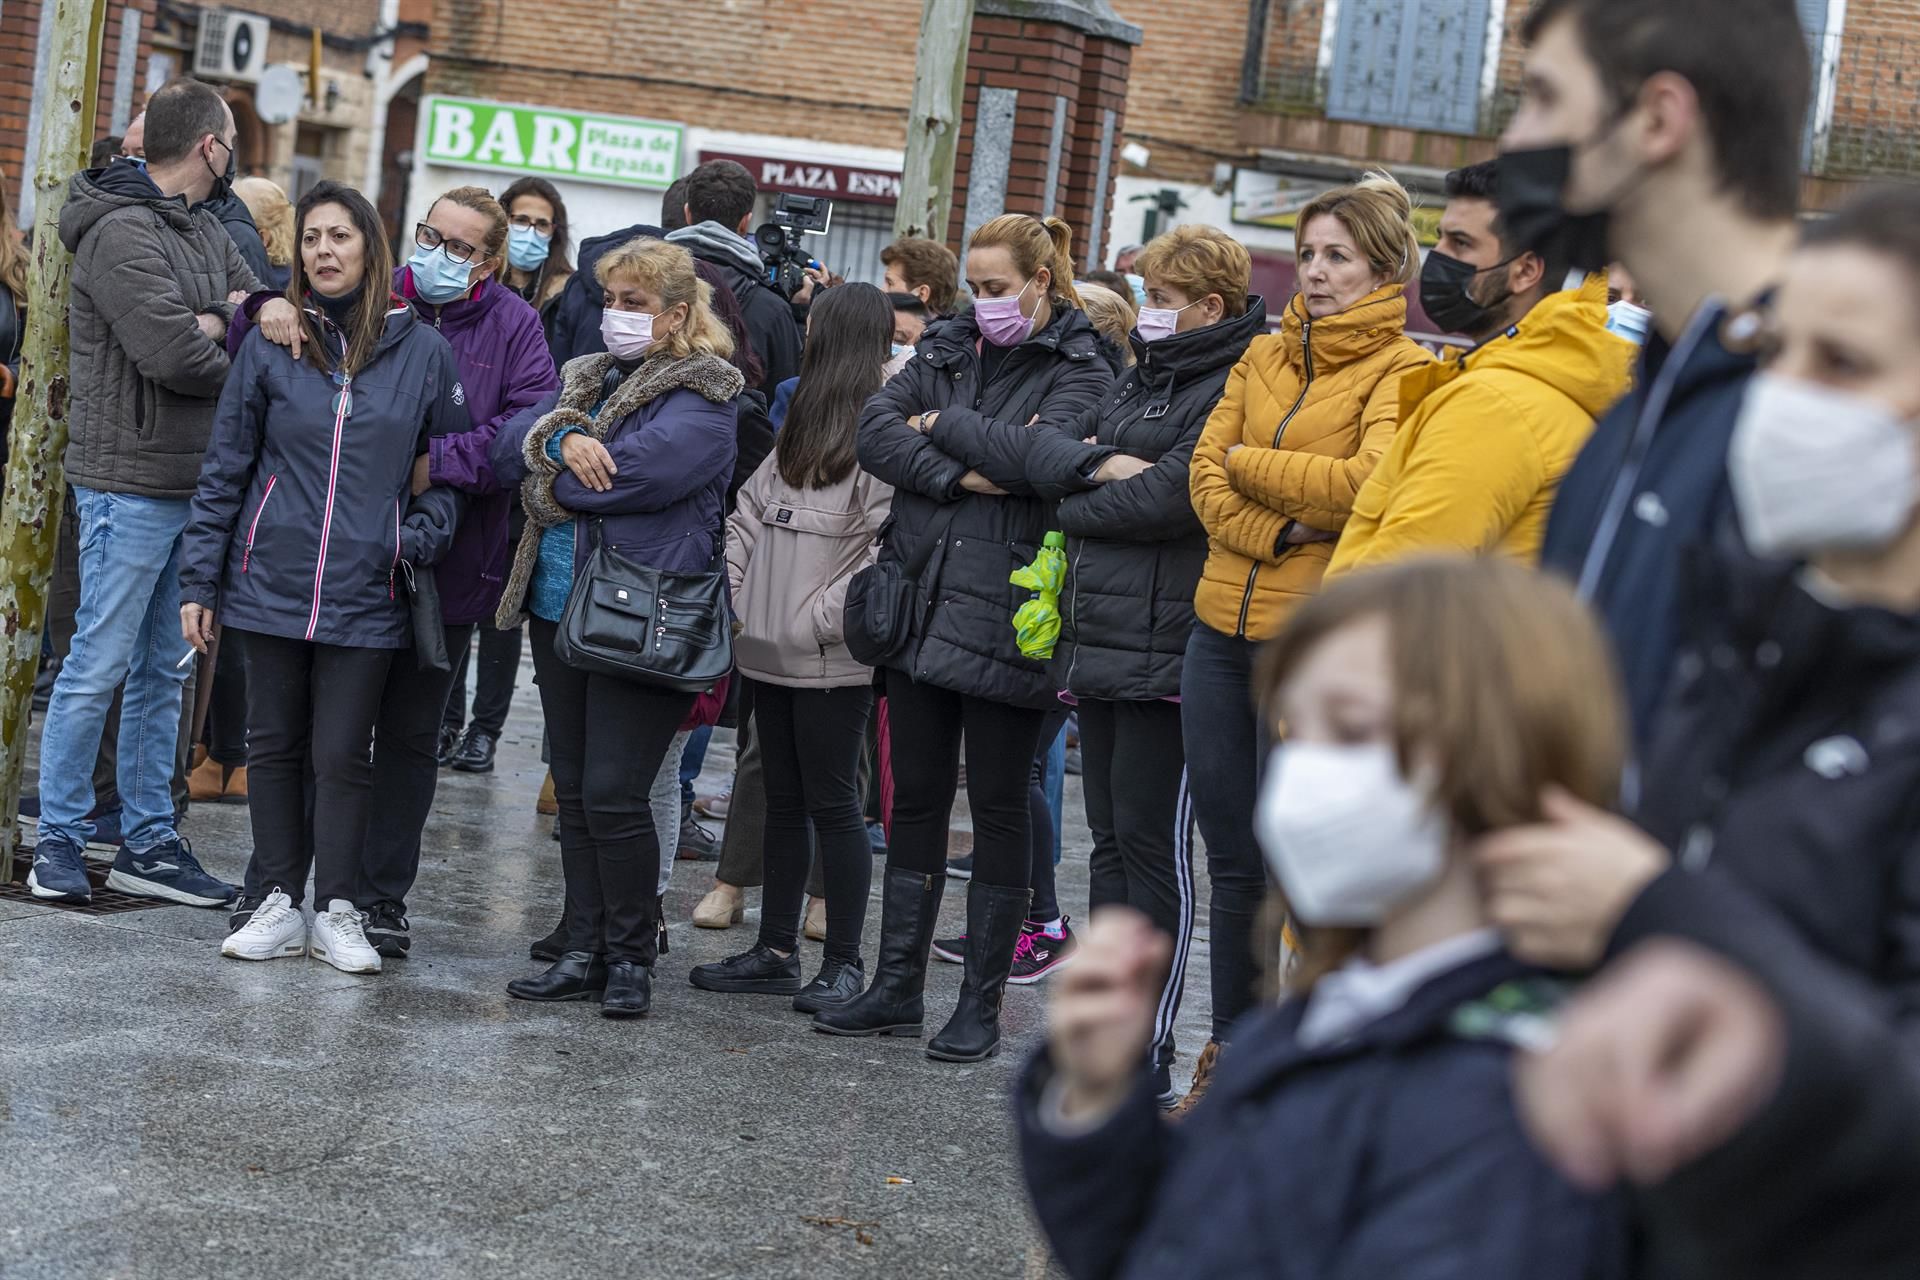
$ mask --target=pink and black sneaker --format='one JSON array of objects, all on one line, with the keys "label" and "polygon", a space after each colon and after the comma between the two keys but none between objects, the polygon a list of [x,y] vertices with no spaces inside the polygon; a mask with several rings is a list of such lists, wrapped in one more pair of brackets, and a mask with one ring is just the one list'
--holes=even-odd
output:
[{"label": "pink and black sneaker", "polygon": [[1077,954],[1077,942],[1071,931],[1069,918],[1063,917],[1056,932],[1045,925],[1031,921],[1023,923],[1020,936],[1016,944],[1013,964],[1008,981],[1016,985],[1027,985],[1039,982],[1052,972],[1070,962]]}]

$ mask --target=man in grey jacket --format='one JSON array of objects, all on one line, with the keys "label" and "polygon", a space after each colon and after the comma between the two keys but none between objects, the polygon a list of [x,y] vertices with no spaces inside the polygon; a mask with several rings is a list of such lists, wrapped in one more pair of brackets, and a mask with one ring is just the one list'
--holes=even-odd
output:
[{"label": "man in grey jacket", "polygon": [[41,746],[39,838],[28,886],[37,897],[81,901],[91,898],[82,851],[92,832],[92,767],[115,687],[125,678],[117,765],[126,840],[107,882],[114,889],[194,905],[220,907],[235,890],[204,871],[175,830],[171,787],[186,666],[177,634],[179,541],[229,363],[224,344],[233,293],[259,288],[212,209],[198,207],[229,172],[236,130],[231,112],[215,89],[181,78],[162,87],[149,100],[145,133],[146,168],[121,163],[74,176],[60,222],[61,240],[75,255],[70,312],[72,382],[67,472],[79,511],[81,596],[72,648],[54,687]]}]

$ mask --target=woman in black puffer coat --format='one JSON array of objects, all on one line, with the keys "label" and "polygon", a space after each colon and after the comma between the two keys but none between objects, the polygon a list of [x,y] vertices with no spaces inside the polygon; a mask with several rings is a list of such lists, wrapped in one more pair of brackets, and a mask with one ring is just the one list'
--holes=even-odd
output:
[{"label": "woman in black puffer coat", "polygon": [[1183,226],[1151,242],[1138,261],[1149,296],[1131,339],[1138,362],[1107,398],[1068,433],[1042,434],[1028,455],[1028,477],[1038,494],[1061,499],[1056,524],[1068,536],[1069,578],[1062,600],[1063,631],[1053,662],[1054,680],[1078,701],[1088,822],[1094,839],[1088,910],[1120,903],[1141,911],[1173,940],[1173,958],[1158,1002],[1151,1051],[1157,1095],[1171,1102],[1172,1027],[1181,997],[1195,899],[1191,863],[1191,819],[1178,699],[1182,664],[1194,618],[1192,600],[1207,554],[1207,536],[1192,508],[1187,479],[1192,451],[1234,365],[1265,325],[1264,300],[1248,296],[1251,268],[1248,251],[1216,228]]},{"label": "woman in black puffer coat", "polygon": [[861,466],[896,489],[881,560],[923,565],[917,577],[922,604],[910,645],[885,669],[895,793],[877,974],[866,994],[815,1016],[815,1029],[843,1035],[920,1034],[924,979],[945,876],[947,837],[963,730],[975,840],[962,995],[952,1019],[928,1047],[929,1056],[948,1061],[979,1061],[997,1050],[999,1004],[1027,912],[1031,856],[1028,776],[1047,709],[1058,701],[1046,664],[1019,654],[1012,616],[1031,594],[1010,584],[1009,574],[1032,560],[1052,523],[1052,507],[1026,481],[1026,455],[1035,440],[1071,425],[1100,400],[1114,377],[1113,354],[1077,305],[1071,282],[1071,230],[1059,220],[1006,214],[982,226],[970,241],[967,268],[976,308],[926,330],[913,361],[868,404],[858,434]]}]

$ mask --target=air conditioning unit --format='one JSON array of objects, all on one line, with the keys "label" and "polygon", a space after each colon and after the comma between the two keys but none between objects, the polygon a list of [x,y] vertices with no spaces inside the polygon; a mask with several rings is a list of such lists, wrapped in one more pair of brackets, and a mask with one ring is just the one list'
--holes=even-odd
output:
[{"label": "air conditioning unit", "polygon": [[200,78],[256,82],[267,65],[270,20],[263,16],[224,9],[210,8],[201,12],[193,73]]}]

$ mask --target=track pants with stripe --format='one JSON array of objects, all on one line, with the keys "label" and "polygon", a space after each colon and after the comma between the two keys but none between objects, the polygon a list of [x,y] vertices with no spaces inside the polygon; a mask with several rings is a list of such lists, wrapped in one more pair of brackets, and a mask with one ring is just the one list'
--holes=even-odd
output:
[{"label": "track pants with stripe", "polygon": [[1182,994],[1195,917],[1195,893],[1192,862],[1193,815],[1183,753],[1180,704],[1170,701],[1116,702],[1083,698],[1079,703],[1084,794],[1093,843],[1090,865],[1090,909],[1113,904],[1133,906],[1173,939],[1173,961],[1157,1006],[1152,1049],[1155,1067],[1171,1064],[1175,1052],[1173,1029]]}]

